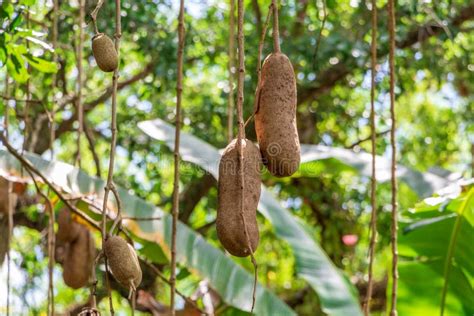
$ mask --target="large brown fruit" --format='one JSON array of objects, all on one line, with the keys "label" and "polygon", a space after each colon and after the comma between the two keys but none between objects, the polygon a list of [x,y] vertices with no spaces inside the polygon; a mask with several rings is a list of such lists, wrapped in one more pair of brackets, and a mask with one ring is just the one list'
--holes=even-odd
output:
[{"label": "large brown fruit", "polygon": [[64,208],[59,211],[57,220],[58,224],[58,230],[56,236],[57,241],[61,244],[70,243],[76,241],[79,237],[82,227],[82,226],[74,221],[71,216],[71,212],[66,208]]},{"label": "large brown fruit", "polygon": [[[216,225],[218,238],[226,250],[234,256],[243,257],[250,255],[250,251],[240,211],[241,200],[240,193],[239,157],[238,152],[237,141],[235,138],[225,149],[222,156],[219,167],[218,194],[218,204]],[[244,162],[244,204],[243,213],[245,220],[252,250],[255,251],[259,243],[259,232],[256,217],[256,211],[260,197],[261,187],[261,172],[262,166],[261,159],[261,155],[258,148],[250,141],[246,139],[242,141]]]},{"label": "large brown fruit", "polygon": [[255,127],[258,140],[263,159],[263,162],[272,174],[278,177],[290,176],[298,169],[300,161],[300,146],[296,123],[296,107],[297,97],[296,82],[293,68],[291,63],[287,56],[281,53],[272,53],[265,60],[263,64],[261,81],[258,93],[259,101],[257,105],[258,110],[255,116]]},{"label": "large brown fruit", "polygon": [[97,64],[102,71],[107,72],[113,72],[118,66],[118,55],[113,42],[108,36],[102,33],[99,33],[93,37],[92,42],[92,51]]},{"label": "large brown fruit", "polygon": [[88,229],[84,227],[81,227],[79,236],[75,242],[70,243],[67,249],[66,257],[63,266],[63,278],[66,285],[74,289],[77,289],[88,285],[89,279],[91,275],[94,264],[96,253],[95,243],[92,235]]},{"label": "large brown fruit", "polygon": [[142,273],[136,253],[133,247],[120,237],[118,236],[111,236],[106,241],[104,247],[104,251],[108,261],[109,266],[114,277],[120,284],[128,289],[137,287],[140,285],[142,278]]}]

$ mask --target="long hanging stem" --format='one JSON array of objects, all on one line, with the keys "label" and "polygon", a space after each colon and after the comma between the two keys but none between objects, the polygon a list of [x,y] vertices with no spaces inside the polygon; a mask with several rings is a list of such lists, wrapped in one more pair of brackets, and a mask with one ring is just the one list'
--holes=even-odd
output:
[{"label": "long hanging stem", "polygon": [[76,92],[77,97],[76,102],[76,107],[79,126],[78,125],[77,138],[77,150],[75,162],[80,168],[81,166],[81,137],[83,133],[83,125],[84,127],[83,118],[82,90],[83,80],[83,67],[82,65],[83,53],[84,33],[83,24],[85,16],[85,0],[80,0],[79,15],[79,39],[77,49],[77,67],[78,73],[76,87],[77,91]]},{"label": "long hanging stem", "polygon": [[243,117],[244,89],[245,67],[244,40],[244,32],[243,28],[244,16],[244,7],[243,0],[238,0],[238,57],[239,65],[237,93],[238,138],[237,139],[237,146],[239,158],[240,193],[240,214],[243,224],[252,263],[254,267],[254,282],[253,287],[251,312],[253,312],[256,298],[257,272],[257,264],[253,254],[254,250],[252,248],[244,214],[244,196],[245,188],[244,165],[243,146],[243,142],[245,139],[245,131]]},{"label": "long hanging stem", "polygon": [[257,86],[254,99],[254,111],[250,117],[245,121],[244,128],[245,128],[259,110],[259,97],[260,93],[261,73],[262,63],[261,61],[264,43],[270,19],[272,15],[273,11],[273,3],[270,5],[262,31],[258,48],[257,65]]},{"label": "long hanging stem", "polygon": [[227,115],[227,129],[228,143],[233,139],[233,122],[234,100],[234,76],[233,69],[234,71],[235,49],[235,0],[230,0],[229,25],[229,42],[228,51],[229,49],[228,58],[229,58],[228,65],[229,78],[228,82],[229,86],[228,104]]},{"label": "long hanging stem", "polygon": [[273,31],[272,35],[274,44],[274,52],[276,53],[280,53],[281,51],[280,47],[279,30],[279,20],[278,7],[277,0],[272,0],[273,14]]},{"label": "long hanging stem", "polygon": [[[55,261],[55,243],[54,224],[55,220],[54,209],[49,199],[47,199],[47,205],[48,205],[47,209],[49,212],[48,235],[48,254],[49,258],[48,263],[48,277],[49,281],[48,292],[48,316],[55,316],[54,289],[54,276],[53,272]],[[47,198],[47,194],[43,195]]]},{"label": "long hanging stem", "polygon": [[9,95],[9,78],[8,71],[5,76],[4,96],[5,96],[3,101],[4,101],[5,106],[4,111],[4,119],[3,126],[5,135],[8,140],[9,134],[9,100],[10,96]]},{"label": "long hanging stem", "polygon": [[370,314],[370,301],[372,296],[373,280],[373,267],[377,234],[376,224],[377,222],[376,197],[376,133],[375,110],[375,84],[377,51],[377,13],[376,0],[371,0],[372,10],[372,27],[371,50],[371,90],[370,94],[371,100],[370,99],[371,108],[370,112],[371,138],[372,169],[371,182],[371,212],[370,231],[371,235],[370,239],[369,252],[368,284],[364,307],[364,314],[367,316]]},{"label": "long hanging stem", "polygon": [[[13,213],[11,200],[10,196],[12,188],[11,182],[9,180],[8,185],[8,193],[7,204],[8,218],[7,251],[7,299],[6,314],[10,316],[10,295],[11,265],[10,246],[13,227]],[[8,139],[9,135],[9,99],[4,99],[5,107],[3,127],[4,129],[5,138]],[[9,76],[7,71],[5,79],[4,93],[6,98],[9,98]]]},{"label": "long hanging stem", "polygon": [[[56,71],[52,78],[52,100],[51,115],[49,116],[50,130],[50,145],[49,143],[50,150],[51,160],[54,160],[54,152],[55,130],[55,125],[56,101],[56,95],[55,97],[56,89]],[[53,0],[52,26],[52,36],[53,58],[53,63],[57,66],[58,56],[57,51],[58,27],[58,23],[59,5],[58,0]]]},{"label": "long hanging stem", "polygon": [[[25,97],[26,101],[23,109],[24,129],[23,138],[24,136],[22,147],[22,154],[27,148],[27,141],[31,131],[29,112],[29,108],[30,102],[28,102],[31,98],[30,90],[31,86],[30,78],[28,77],[25,87]],[[30,9],[31,8],[27,7],[26,19],[26,23],[27,29],[30,29]],[[29,76],[31,70],[29,61],[27,64],[27,71]],[[26,42],[27,51],[29,52],[29,41]]]},{"label": "long hanging stem", "polygon": [[[101,227],[102,241],[102,250],[107,237],[106,232],[107,205],[109,193],[114,190],[113,174],[114,170],[115,153],[117,138],[117,92],[120,61],[119,61],[118,66],[113,73],[112,96],[111,131],[111,141],[109,163],[107,181],[104,194],[103,202]],[[115,47],[119,59],[120,60],[120,45],[121,33],[121,4],[120,0],[115,0],[115,16],[116,32],[114,37]],[[114,315],[110,286],[109,281],[107,286],[109,301],[110,313]],[[105,266],[106,270],[105,273],[108,273],[108,268],[107,259],[105,256]],[[118,198],[119,199],[118,195],[114,195],[119,204]]]},{"label": "long hanging stem", "polygon": [[[51,206],[49,209],[50,212],[48,226],[48,254],[49,258],[48,265],[48,277],[49,281],[48,294],[48,315],[55,315],[54,283],[54,276],[53,272],[55,261],[55,244],[56,244],[54,228],[55,218],[54,210]],[[51,160],[54,160],[54,148],[53,148],[55,136],[55,128],[54,123],[55,111],[56,75],[55,72],[52,77],[52,85],[51,89],[52,93],[52,100],[51,111],[48,116],[49,121],[50,135],[49,149],[50,149]],[[53,0],[52,25],[52,36],[53,58],[53,63],[57,65],[57,54],[58,22],[58,17],[59,7],[58,0]],[[48,192],[50,190],[48,186]]]},{"label": "long hanging stem", "polygon": [[174,161],[174,181],[173,190],[172,229],[171,254],[170,297],[170,304],[171,314],[175,316],[175,298],[176,276],[176,240],[177,226],[179,211],[179,168],[180,160],[179,156],[181,117],[182,88],[183,74],[183,65],[184,43],[185,32],[184,21],[184,0],[180,0],[180,6],[178,20],[178,41],[177,64],[177,85],[176,89],[177,97],[176,101],[175,134]]},{"label": "long hanging stem", "polygon": [[395,0],[388,0],[389,26],[389,55],[390,89],[390,110],[392,123],[391,127],[390,136],[392,154],[391,169],[391,187],[392,195],[391,199],[392,213],[391,235],[392,255],[392,282],[391,305],[390,316],[397,316],[397,297],[398,275],[398,259],[397,236],[398,231],[397,192],[396,165],[396,124],[395,101],[395,35]]},{"label": "long hanging stem", "polygon": [[11,277],[11,252],[10,254],[11,249],[10,247],[12,238],[13,230],[13,208],[11,196],[12,196],[12,184],[9,180],[8,185],[8,193],[7,204],[8,218],[7,251],[7,308],[6,306],[7,311],[7,315],[10,315],[10,297]]}]

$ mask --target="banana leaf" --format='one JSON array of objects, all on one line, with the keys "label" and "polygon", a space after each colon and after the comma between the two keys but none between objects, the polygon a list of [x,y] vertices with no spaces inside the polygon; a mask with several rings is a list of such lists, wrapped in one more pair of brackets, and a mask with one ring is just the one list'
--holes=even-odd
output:
[{"label": "banana leaf", "polygon": [[[403,214],[403,219],[400,223],[398,242],[401,259],[399,266],[400,279],[399,284],[399,297],[398,301],[399,313],[405,315],[417,315],[422,312],[432,315],[439,315],[443,308],[445,315],[474,315],[474,249],[472,245],[474,238],[474,184],[459,186],[453,185],[442,191],[439,195],[428,198]],[[446,291],[446,304],[441,306],[443,287]],[[426,282],[428,276],[430,281]]]}]

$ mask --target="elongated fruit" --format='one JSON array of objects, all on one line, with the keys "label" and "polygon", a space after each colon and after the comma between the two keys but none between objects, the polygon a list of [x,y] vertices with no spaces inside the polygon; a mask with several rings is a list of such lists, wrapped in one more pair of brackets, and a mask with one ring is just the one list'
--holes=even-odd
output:
[{"label": "elongated fruit", "polygon": [[105,241],[104,250],[106,256],[112,273],[116,280],[123,286],[128,289],[138,287],[142,279],[142,273],[136,253],[133,247],[120,237],[118,236],[111,236]]},{"label": "elongated fruit", "polygon": [[[243,257],[250,255],[250,251],[247,238],[245,234],[244,224],[240,212],[241,199],[240,198],[240,189],[239,160],[237,144],[237,140],[235,138],[225,149],[220,162],[219,169],[218,192],[218,204],[216,225],[218,238],[226,250],[234,256]],[[244,204],[243,213],[245,220],[252,250],[255,251],[259,243],[259,232],[256,217],[256,211],[260,197],[261,187],[261,172],[262,166],[261,159],[261,155],[257,147],[250,141],[246,139],[242,141],[243,148],[244,166]]]},{"label": "elongated fruit", "polygon": [[118,66],[118,55],[113,42],[108,36],[102,33],[99,33],[93,37],[92,42],[92,51],[97,64],[102,71],[107,72],[113,72]]},{"label": "elongated fruit", "polygon": [[74,221],[71,216],[71,212],[66,208],[64,208],[59,211],[57,220],[58,224],[58,230],[56,236],[57,241],[62,244],[66,243],[70,243],[76,241],[79,237],[81,230],[84,227]]},{"label": "elongated fruit", "polygon": [[287,56],[281,53],[272,53],[265,60],[263,64],[261,81],[257,95],[259,99],[257,106],[257,111],[255,117],[255,125],[257,137],[260,148],[262,154],[263,162],[271,173],[278,177],[290,176],[298,169],[300,161],[300,146],[296,123],[296,107],[297,97],[296,82],[293,68],[291,63]]},{"label": "elongated fruit", "polygon": [[67,245],[66,256],[63,266],[63,278],[66,285],[74,289],[77,289],[88,285],[94,263],[96,252],[95,244],[92,235],[88,229],[80,225],[80,231],[77,240]]}]

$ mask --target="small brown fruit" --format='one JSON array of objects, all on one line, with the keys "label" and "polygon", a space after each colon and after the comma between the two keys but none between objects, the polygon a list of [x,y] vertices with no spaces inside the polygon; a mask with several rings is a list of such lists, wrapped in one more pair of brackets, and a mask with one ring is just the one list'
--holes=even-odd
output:
[{"label": "small brown fruit", "polygon": [[[238,144],[235,138],[226,148],[223,153],[219,166],[218,195],[218,204],[216,226],[218,238],[226,250],[234,256],[243,257],[250,255],[250,251],[240,210],[241,201],[240,196],[240,185]],[[258,148],[250,141],[246,139],[242,141],[244,162],[244,204],[243,213],[245,220],[252,250],[255,251],[259,243],[259,232],[256,217],[256,211],[260,197],[261,187],[261,178],[260,178],[262,166],[261,159],[261,155]]]},{"label": "small brown fruit", "polygon": [[76,241],[73,242],[68,245],[66,257],[63,266],[63,278],[66,285],[74,289],[78,289],[87,285],[93,269],[96,253],[95,243],[92,235],[88,229],[81,226],[79,235]]},{"label": "small brown fruit", "polygon": [[255,127],[258,140],[263,159],[263,162],[272,174],[278,177],[290,176],[298,169],[300,161],[300,146],[296,123],[296,107],[297,97],[296,82],[293,68],[291,63],[287,56],[281,53],[272,53],[265,60],[263,64],[261,81],[258,93],[259,101],[257,106],[258,110],[255,116]]},{"label": "small brown fruit", "polygon": [[71,216],[71,212],[66,208],[64,208],[59,211],[57,220],[58,224],[58,230],[56,236],[57,239],[60,244],[70,243],[76,241],[79,237],[81,230],[82,226],[74,221]]},{"label": "small brown fruit", "polygon": [[108,36],[102,33],[99,33],[93,37],[92,42],[92,51],[97,64],[102,71],[107,72],[113,72],[118,66],[118,55],[113,42]]},{"label": "small brown fruit", "polygon": [[120,284],[128,289],[134,289],[140,285],[142,278],[142,273],[136,253],[133,247],[120,237],[118,236],[111,236],[105,241],[104,250],[106,256],[112,273],[115,278]]}]

